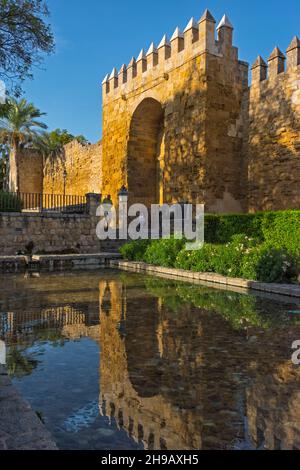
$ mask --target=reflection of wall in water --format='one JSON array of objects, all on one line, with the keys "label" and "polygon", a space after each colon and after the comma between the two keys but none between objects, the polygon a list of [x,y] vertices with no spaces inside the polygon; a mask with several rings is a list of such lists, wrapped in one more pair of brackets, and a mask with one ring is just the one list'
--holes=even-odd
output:
[{"label": "reflection of wall in water", "polygon": [[[185,302],[176,312],[169,309],[163,299],[113,280],[100,283],[101,336],[101,390],[100,403],[106,415],[114,418],[134,438],[144,442],[146,448],[191,449],[225,448],[235,445],[237,438],[243,441],[245,437],[244,418],[246,414],[249,421],[249,434],[254,446],[258,446],[263,435],[266,448],[298,448],[300,415],[299,402],[300,368],[291,370],[286,357],[293,337],[298,337],[300,328],[295,326],[264,329],[234,330],[229,322],[210,310],[195,309]],[[248,341],[253,334],[256,341]]]},{"label": "reflection of wall in water", "polygon": [[[224,366],[220,357],[215,369],[220,382],[213,384],[214,378],[206,377],[209,363],[215,356],[213,349],[217,342],[211,333],[215,326],[214,319],[206,329],[207,317],[202,321],[197,312],[186,304],[176,313],[168,310],[162,299],[135,290],[131,297],[131,289],[124,286],[121,282],[112,281],[99,288],[106,295],[99,299],[106,307],[101,312],[101,390],[100,403],[105,414],[115,418],[119,424],[124,426],[131,437],[144,442],[146,448],[191,449],[221,447],[229,443],[242,432],[243,418],[238,412],[237,396],[241,387],[232,381],[231,371],[232,363]],[[219,392],[219,408],[214,406]],[[209,341],[212,348],[210,353],[206,352]],[[229,326],[224,322],[224,330]]]},{"label": "reflection of wall in water", "polygon": [[[172,406],[162,395],[162,380],[159,365],[161,359],[157,334],[161,329],[157,315],[158,299],[143,297],[130,299],[130,294],[126,295],[126,288],[121,282],[112,281],[107,283],[100,283],[100,303],[105,306],[101,310],[101,389],[100,404],[106,415],[116,418],[117,423],[124,426],[130,436],[136,440],[143,441],[147,448],[182,448],[200,447],[201,443],[200,428],[200,423],[196,426],[193,420],[189,420],[189,412]],[[131,324],[127,321],[132,312],[138,312],[141,316],[141,320]],[[189,436],[192,436],[192,443],[189,442]],[[146,311],[150,316],[145,318]]]},{"label": "reflection of wall in water", "polygon": [[291,360],[280,365],[274,373],[266,375],[261,374],[247,390],[247,414],[249,426],[249,433],[252,440],[256,447],[264,446],[267,450],[287,450],[300,449],[300,369],[291,364]]}]

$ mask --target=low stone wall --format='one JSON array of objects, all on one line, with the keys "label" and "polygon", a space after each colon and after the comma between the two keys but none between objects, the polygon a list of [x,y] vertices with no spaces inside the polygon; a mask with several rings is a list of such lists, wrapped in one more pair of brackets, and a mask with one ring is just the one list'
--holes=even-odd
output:
[{"label": "low stone wall", "polygon": [[275,294],[300,298],[300,285],[279,284],[273,283],[265,283],[238,278],[233,278],[214,273],[208,273],[194,272],[182,269],[168,268],[148,264],[141,262],[136,262],[117,260],[110,261],[111,267],[114,267],[140,273],[146,273],[152,275],[162,275],[171,278],[176,278],[180,280],[186,280],[190,282],[203,282],[218,285],[226,286],[231,290],[238,288],[242,288],[247,290],[251,289],[271,294]]},{"label": "low stone wall", "polygon": [[17,213],[2,213],[0,216],[0,256],[13,256],[20,252],[25,252],[27,243],[34,242],[34,253],[45,253],[45,254],[70,252],[77,253],[99,253],[101,249],[101,244],[96,235],[96,228],[98,220],[95,216],[87,215],[49,214]]}]

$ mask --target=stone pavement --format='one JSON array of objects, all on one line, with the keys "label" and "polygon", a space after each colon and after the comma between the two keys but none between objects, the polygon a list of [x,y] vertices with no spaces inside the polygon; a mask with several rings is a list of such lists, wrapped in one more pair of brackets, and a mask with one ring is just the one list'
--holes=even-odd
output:
[{"label": "stone pavement", "polygon": [[7,374],[4,366],[0,365],[0,450],[59,450],[50,434],[26,401],[21,396],[15,388]]}]

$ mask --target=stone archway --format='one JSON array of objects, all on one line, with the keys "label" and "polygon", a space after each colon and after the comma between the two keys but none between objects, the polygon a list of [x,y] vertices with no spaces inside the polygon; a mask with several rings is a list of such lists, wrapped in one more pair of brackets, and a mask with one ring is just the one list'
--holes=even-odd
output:
[{"label": "stone archway", "polygon": [[128,145],[127,175],[128,181],[129,198],[131,203],[138,203],[145,204],[148,208],[152,204],[156,204],[160,202],[161,192],[161,179],[160,175],[161,171],[160,164],[163,135],[164,113],[161,104],[156,100],[152,98],[145,98],[138,106],[132,115]]}]

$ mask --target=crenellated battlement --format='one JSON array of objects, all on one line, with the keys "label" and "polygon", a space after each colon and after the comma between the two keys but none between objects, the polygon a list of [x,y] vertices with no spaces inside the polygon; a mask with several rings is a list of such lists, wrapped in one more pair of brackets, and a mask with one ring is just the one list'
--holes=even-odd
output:
[{"label": "crenellated battlement", "polygon": [[286,55],[284,55],[280,49],[276,46],[269,57],[266,63],[262,57],[258,56],[256,60],[252,66],[252,85],[256,85],[262,82],[271,81],[275,79],[279,76],[283,76],[284,72],[289,72],[296,69],[300,64],[300,42],[299,37],[295,36],[286,51]]},{"label": "crenellated battlement", "polygon": [[112,70],[111,74],[107,74],[102,82],[104,99],[108,95],[112,96],[116,93],[122,93],[137,86],[141,79],[147,79],[150,74],[154,78],[157,76],[167,77],[167,73],[173,68],[201,53],[208,53],[219,57],[226,56],[232,56],[233,59],[238,60],[238,50],[232,46],[233,34],[233,26],[225,14],[216,29],[216,22],[210,11],[206,10],[198,22],[193,18],[190,19],[183,31],[178,27],[176,27],[173,34],[170,39],[165,34],[159,44],[155,45],[153,41],[148,49],[142,49],[137,58],[133,57],[127,65],[123,64],[119,71],[115,68]]}]

